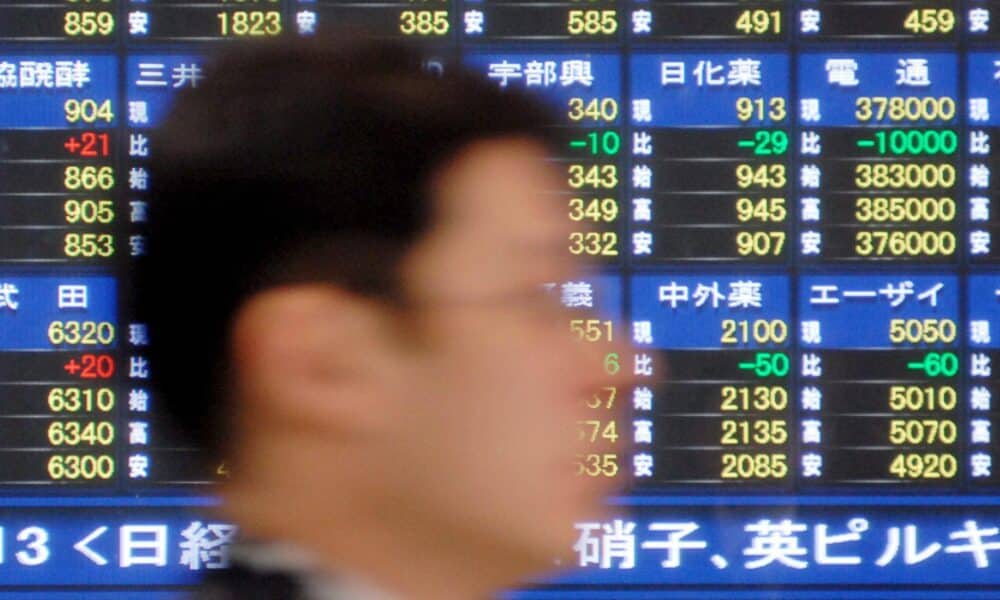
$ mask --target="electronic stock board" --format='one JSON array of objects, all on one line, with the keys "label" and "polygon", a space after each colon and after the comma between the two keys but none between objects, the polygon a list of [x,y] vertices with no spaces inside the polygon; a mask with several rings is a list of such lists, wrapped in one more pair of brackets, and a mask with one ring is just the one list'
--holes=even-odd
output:
[{"label": "electronic stock board", "polygon": [[[578,316],[566,325],[584,344],[629,340],[629,355],[609,351],[603,362],[610,375],[627,372],[637,385],[609,386],[588,401],[593,418],[579,423],[581,439],[595,442],[575,465],[581,477],[614,478],[629,492],[609,500],[621,513],[605,522],[577,523],[576,571],[517,596],[527,598],[1000,598],[1000,461],[993,359],[1000,355],[1000,218],[992,213],[994,136],[1000,131],[1000,45],[991,0],[573,0],[241,0],[40,0],[30,3],[1,0],[0,5],[0,564],[0,594],[23,598],[173,597],[207,570],[223,567],[236,528],[206,516],[213,481],[226,471],[207,472],[165,431],[149,381],[148,335],[130,302],[129,272],[145,251],[151,132],[163,118],[174,92],[199,85],[212,50],[257,39],[309,37],[350,24],[382,37],[413,40],[427,48],[431,70],[460,62],[502,88],[530,90],[556,107],[564,143],[554,161],[568,188],[553,196],[574,226],[565,250],[592,265],[588,276],[550,286]],[[178,289],[177,305],[197,310],[197,290]]]}]

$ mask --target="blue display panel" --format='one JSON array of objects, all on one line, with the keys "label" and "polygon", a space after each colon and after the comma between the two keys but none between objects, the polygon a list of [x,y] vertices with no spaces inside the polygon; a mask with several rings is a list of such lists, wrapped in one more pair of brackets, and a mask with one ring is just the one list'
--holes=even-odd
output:
[{"label": "blue display panel", "polygon": [[211,483],[226,474],[225,463],[206,471],[165,429],[145,350],[151,341],[133,313],[129,287],[131,266],[143,253],[148,194],[157,185],[146,164],[157,151],[149,139],[179,89],[199,86],[212,50],[251,39],[308,37],[355,25],[378,37],[414,40],[428,49],[431,70],[462,63],[500,87],[533,91],[556,108],[563,148],[551,158],[568,185],[552,194],[574,226],[566,251],[593,266],[590,275],[550,286],[571,311],[567,329],[591,345],[627,338],[631,353],[606,352],[605,371],[629,376],[630,383],[602,388],[587,403],[597,427],[580,429],[600,443],[576,465],[581,477],[612,478],[627,491],[609,500],[616,514],[606,522],[577,523],[573,570],[509,595],[518,598],[996,598],[999,594],[1000,510],[995,366],[1000,358],[1000,277],[992,202],[995,135],[1000,131],[1000,61],[992,1],[857,1],[469,0],[436,1],[282,0],[255,3],[118,0],[97,3],[0,1],[0,391],[0,594],[14,598],[175,598],[206,571],[224,567],[235,529],[211,516]]}]

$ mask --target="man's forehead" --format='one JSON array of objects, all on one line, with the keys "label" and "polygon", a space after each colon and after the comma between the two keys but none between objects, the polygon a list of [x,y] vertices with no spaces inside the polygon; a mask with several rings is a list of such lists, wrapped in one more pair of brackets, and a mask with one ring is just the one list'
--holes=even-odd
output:
[{"label": "man's forehead", "polygon": [[560,192],[564,187],[556,169],[547,161],[544,146],[528,138],[502,138],[475,142],[462,150],[441,171],[435,182],[435,191],[446,204],[454,202],[458,205],[443,207],[460,211],[464,208],[482,208],[469,200],[474,197],[487,198],[494,201],[487,206],[499,209],[509,204],[518,206],[539,216],[547,205],[551,216],[553,204],[535,202],[540,196]]},{"label": "man's forehead", "polygon": [[449,263],[467,273],[504,278],[497,283],[520,284],[539,283],[569,273],[572,265],[565,247],[569,226],[562,209],[564,184],[556,169],[546,158],[544,146],[529,139],[505,138],[478,142],[469,146],[441,171],[434,181],[432,191],[436,204],[436,224],[431,228],[440,243],[448,245],[450,252],[462,255],[449,257]]},{"label": "man's forehead", "polygon": [[527,244],[540,243],[547,239],[561,238],[568,226],[562,214],[558,195],[564,186],[556,170],[546,159],[543,146],[530,140],[513,138],[480,142],[469,146],[444,170],[436,181],[435,195],[439,197],[438,213],[441,220],[464,219],[467,225],[503,224],[509,226],[509,231]]}]

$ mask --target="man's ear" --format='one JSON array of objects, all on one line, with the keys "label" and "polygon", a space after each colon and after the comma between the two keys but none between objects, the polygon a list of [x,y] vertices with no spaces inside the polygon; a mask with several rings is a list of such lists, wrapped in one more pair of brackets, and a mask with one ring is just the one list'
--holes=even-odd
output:
[{"label": "man's ear", "polygon": [[237,397],[234,403],[243,414],[241,420],[252,427],[269,426],[263,419],[273,420],[273,425],[286,425],[301,433],[313,430],[323,435],[339,432],[345,435],[363,434],[381,426],[386,401],[372,364],[385,358],[390,328],[385,326],[386,313],[374,302],[328,285],[304,284],[272,289],[255,295],[239,310],[232,324],[229,350],[233,369],[233,390]]}]

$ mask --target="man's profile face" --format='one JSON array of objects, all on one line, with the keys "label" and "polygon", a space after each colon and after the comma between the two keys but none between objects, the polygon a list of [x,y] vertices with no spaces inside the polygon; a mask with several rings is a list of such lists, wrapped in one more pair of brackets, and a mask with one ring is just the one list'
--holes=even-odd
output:
[{"label": "man's profile face", "polygon": [[[391,542],[407,548],[433,548],[420,564],[426,568],[471,565],[483,586],[501,585],[550,567],[554,558],[569,556],[575,536],[574,522],[604,517],[603,497],[612,490],[610,478],[578,476],[574,464],[580,455],[610,450],[578,435],[578,422],[595,418],[587,403],[600,388],[609,384],[601,358],[621,348],[578,342],[571,336],[568,314],[543,284],[571,281],[579,277],[566,249],[569,227],[559,195],[564,183],[539,144],[517,137],[471,143],[434,173],[427,192],[432,207],[430,225],[404,257],[399,272],[404,303],[389,305],[326,285],[291,286],[258,294],[238,316],[232,344],[243,403],[236,417],[243,439],[233,442],[267,478],[255,481],[253,471],[234,479],[228,506],[263,537],[288,534],[342,562],[377,563]],[[272,522],[255,521],[254,499],[283,515]],[[603,412],[605,423],[615,418],[614,412]]]},{"label": "man's profile face", "polygon": [[436,214],[428,233],[416,246],[404,265],[403,283],[414,303],[410,314],[419,342],[396,376],[404,405],[393,433],[393,446],[404,491],[416,499],[409,508],[429,519],[442,519],[442,537],[456,534],[466,544],[471,538],[526,561],[539,562],[567,552],[573,542],[573,520],[600,515],[600,498],[609,491],[607,480],[576,476],[572,463],[584,449],[578,440],[577,421],[588,418],[585,400],[606,383],[598,350],[570,338],[567,317],[554,299],[543,294],[542,283],[567,281],[576,274],[565,245],[568,227],[560,199],[553,194],[564,186],[556,170],[546,162],[543,147],[526,140],[509,138],[472,144],[439,172],[432,185]]}]

